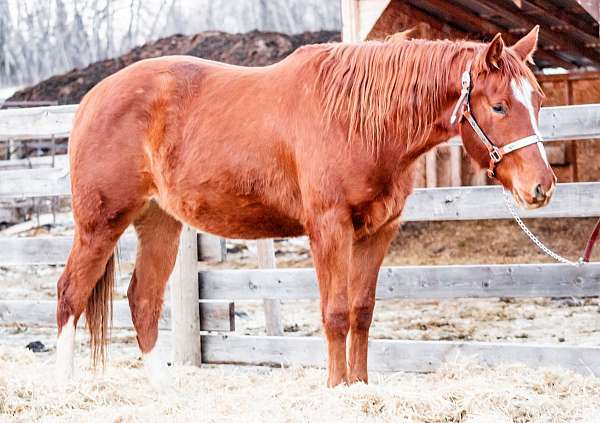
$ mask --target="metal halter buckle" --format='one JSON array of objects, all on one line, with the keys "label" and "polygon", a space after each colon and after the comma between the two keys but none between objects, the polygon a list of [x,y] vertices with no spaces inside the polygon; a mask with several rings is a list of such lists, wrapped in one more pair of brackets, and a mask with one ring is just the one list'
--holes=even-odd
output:
[{"label": "metal halter buckle", "polygon": [[470,70],[467,70],[463,72],[461,80],[462,88],[465,89],[470,89],[471,81],[470,74]]},{"label": "metal halter buckle", "polygon": [[489,151],[490,157],[494,163],[498,163],[501,161],[502,157],[501,151],[495,146],[492,146],[492,150],[490,152]]}]

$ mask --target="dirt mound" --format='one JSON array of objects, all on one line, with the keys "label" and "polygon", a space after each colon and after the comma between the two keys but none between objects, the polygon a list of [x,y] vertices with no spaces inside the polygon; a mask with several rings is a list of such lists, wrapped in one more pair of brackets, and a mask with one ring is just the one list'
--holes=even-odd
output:
[{"label": "dirt mound", "polygon": [[295,35],[288,35],[279,33],[254,31],[243,34],[235,34],[213,31],[199,33],[193,36],[175,35],[135,48],[122,56],[94,63],[82,69],[74,69],[64,74],[54,76],[34,86],[16,92],[8,101],[27,101],[56,100],[61,104],[72,104],[79,103],[82,97],[96,84],[104,78],[120,69],[140,60],[159,56],[184,54],[243,66],[262,66],[278,62],[290,54],[301,45],[336,41],[340,41],[340,32],[331,31],[307,32]]}]

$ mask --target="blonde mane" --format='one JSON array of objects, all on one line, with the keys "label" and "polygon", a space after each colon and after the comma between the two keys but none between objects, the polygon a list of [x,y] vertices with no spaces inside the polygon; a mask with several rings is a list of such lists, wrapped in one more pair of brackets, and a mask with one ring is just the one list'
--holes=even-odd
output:
[{"label": "blonde mane", "polygon": [[[367,144],[369,151],[377,154],[381,145],[387,141],[402,140],[406,147],[420,145],[427,141],[434,123],[450,96],[455,95],[460,91],[460,76],[470,61],[484,48],[486,44],[464,41],[457,42],[446,40],[407,40],[403,35],[384,42],[369,42],[357,44],[330,44],[324,51],[320,62],[316,88],[322,97],[324,112],[323,118],[325,122],[337,121],[347,126],[349,143],[361,141]],[[527,76],[537,86],[532,73],[515,54],[505,48],[498,73],[509,83],[512,76]],[[473,63],[472,70],[474,74],[484,71],[481,64]]]}]

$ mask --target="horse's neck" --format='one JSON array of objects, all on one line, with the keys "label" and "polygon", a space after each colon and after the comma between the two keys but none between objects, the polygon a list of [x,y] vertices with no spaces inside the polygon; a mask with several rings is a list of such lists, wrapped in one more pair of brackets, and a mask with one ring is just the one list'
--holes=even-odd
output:
[{"label": "horse's neck", "polygon": [[428,128],[424,128],[427,132],[427,137],[423,139],[421,143],[412,144],[408,142],[405,151],[403,152],[404,160],[408,162],[413,162],[428,151],[445,142],[449,139],[459,134],[459,122],[451,123],[451,116],[458,101],[461,95],[460,86],[461,76],[464,70],[456,68],[452,73],[450,77],[451,81],[456,81],[455,84],[447,84],[447,91],[441,95],[445,100],[437,111],[434,119]]},{"label": "horse's neck", "polygon": [[[458,50],[446,42],[401,46],[391,43],[320,47],[305,52],[317,61],[316,72],[300,72],[303,78],[317,79],[318,83],[315,93],[324,106],[320,118],[326,122],[338,122],[342,133],[348,133],[344,140],[355,145],[362,144],[365,154],[391,157],[408,165],[423,153],[456,133],[455,129],[450,126],[450,113],[460,94],[462,74],[470,55],[466,51]],[[373,66],[373,57],[377,57],[387,66]],[[407,54],[398,54],[398,48],[407,48]]]},{"label": "horse's neck", "polygon": [[407,170],[414,166],[417,160],[428,151],[445,142],[454,136],[458,135],[458,125],[450,126],[449,121],[448,112],[441,114],[439,119],[434,124],[428,138],[423,143],[408,145],[397,145],[384,152],[381,156],[393,157],[393,164],[390,168],[390,172],[393,174],[392,179],[400,183],[404,183]]},{"label": "horse's neck", "polygon": [[414,138],[420,142],[413,142],[409,139],[405,140],[405,148],[402,154],[410,161],[414,161],[421,155],[438,145],[457,135],[459,126],[457,123],[452,124],[450,120],[453,110],[461,95],[461,77],[465,67],[463,63],[458,63],[451,71],[447,77],[449,81],[440,81],[432,80],[431,84],[445,90],[445,92],[439,92],[437,97],[442,99],[441,103],[436,104],[435,96],[428,97],[424,96],[418,101],[415,110],[415,115],[419,115],[423,113],[430,113],[431,118],[427,125],[419,128],[420,133],[414,134]]}]

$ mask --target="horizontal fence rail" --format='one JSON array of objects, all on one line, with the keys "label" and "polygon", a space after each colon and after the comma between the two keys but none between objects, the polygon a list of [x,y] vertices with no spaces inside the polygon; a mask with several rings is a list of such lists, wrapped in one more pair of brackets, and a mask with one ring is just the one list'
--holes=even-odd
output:
[{"label": "horizontal fence rail", "polygon": [[[512,297],[595,296],[600,292],[600,263],[590,263],[579,267],[557,264],[455,265],[443,266],[406,266],[384,267],[380,271],[377,293],[377,299],[412,298]],[[316,276],[312,268],[288,268],[284,269],[245,269],[207,270],[199,273],[200,299],[260,300],[267,298],[290,300],[307,299],[318,299]],[[0,238],[0,265],[14,265],[62,264],[66,261],[72,242],[72,237],[60,237]],[[134,235],[126,235],[119,243],[119,257],[122,262],[133,262],[135,258],[136,241]]]},{"label": "horizontal fence rail", "polygon": [[51,196],[71,196],[69,170],[66,168],[37,168],[35,169],[8,170],[0,172],[0,198],[48,197]]},{"label": "horizontal fence rail", "polygon": [[580,139],[595,139],[600,138],[600,104],[586,104],[584,105],[550,107],[545,107],[541,109],[539,119],[539,129],[545,141],[556,141]]},{"label": "horizontal fence rail", "polygon": [[[504,203],[501,186],[477,186],[475,187],[458,187],[417,189],[408,197],[402,217],[402,221],[466,220],[512,218]],[[36,169],[2,171],[0,176],[0,198],[44,197],[49,196],[70,196],[69,174],[65,169],[45,168]],[[554,197],[548,207],[532,210],[521,210],[520,213],[523,218],[568,217],[588,217],[600,215],[600,182],[558,184]]]},{"label": "horizontal fence rail", "polygon": [[[64,105],[21,109],[14,109],[0,110],[0,141],[12,139],[14,140],[59,137],[68,136],[73,124],[74,118],[78,105]],[[548,141],[600,138],[600,104],[586,104],[584,105],[549,107],[542,108],[540,112],[540,130],[544,138]]]},{"label": "horizontal fence rail", "polygon": [[64,154],[52,156],[36,156],[20,159],[0,160],[0,171],[13,170],[18,170],[40,168],[46,167],[65,168],[69,166],[68,155]]},{"label": "horizontal fence rail", "polygon": [[[432,221],[455,220],[504,219],[512,217],[505,205],[501,186],[478,186],[476,187],[460,187],[416,189],[407,200],[401,219],[403,221]],[[600,215],[600,182],[587,182],[585,183],[571,183],[557,184],[556,191],[549,205],[545,207],[533,210],[525,210],[519,209],[519,214],[524,218],[581,217],[592,217]]]},{"label": "horizontal fence rail", "polygon": [[[34,237],[0,237],[0,265],[53,265],[66,263],[73,241],[73,236],[36,236]],[[225,254],[225,245],[224,240],[209,234],[198,234],[198,247],[200,260],[215,261],[223,261]],[[125,263],[134,263],[136,258],[137,239],[135,235],[126,234],[118,241],[118,260]]]},{"label": "horizontal fence rail", "polygon": [[[519,363],[534,367],[558,367],[589,375],[600,375],[600,347],[583,347],[497,343],[430,341],[370,340],[369,345],[369,369],[373,371],[388,372],[431,372],[444,363],[465,356],[476,356],[479,363],[490,366]],[[259,365],[299,365],[319,367],[326,367],[326,340],[316,337],[284,337],[262,336],[212,335],[202,336],[202,355],[204,363]]]},{"label": "horizontal fence rail", "polygon": [[62,106],[53,106],[30,108],[0,110],[0,141],[5,140],[18,140],[39,139],[57,137],[67,137],[72,129],[74,118],[78,105],[64,105]]},{"label": "horizontal fence rail", "polygon": [[[0,302],[0,325],[19,324],[42,327],[56,327],[56,301],[46,300],[5,300]],[[224,301],[199,301],[201,330],[206,331],[230,332],[235,330],[234,302]],[[115,300],[113,306],[112,327],[129,329],[133,327],[129,305],[126,300]],[[170,305],[166,301],[159,322],[159,329],[171,329],[171,312]],[[85,326],[85,315],[83,315],[79,326]]]},{"label": "horizontal fence rail", "polygon": [[[66,263],[73,241],[73,236],[37,236],[35,237],[0,237],[0,264],[7,265],[43,265],[62,264]],[[134,262],[136,255],[136,247],[137,241],[135,235],[125,235],[118,241],[119,260],[123,262]]]},{"label": "horizontal fence rail", "polygon": [[[589,263],[578,267],[560,264],[459,265],[382,267],[379,274],[376,295],[378,299],[427,298],[431,299],[481,297],[550,297],[573,296],[596,296],[600,291],[600,263]],[[199,272],[200,298],[207,299],[258,300],[264,298],[287,300],[313,300],[319,298],[316,276],[313,268],[289,268],[285,269],[250,269],[210,270]]]}]

